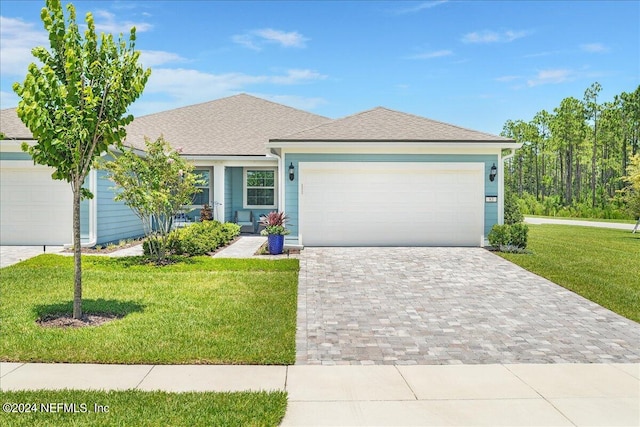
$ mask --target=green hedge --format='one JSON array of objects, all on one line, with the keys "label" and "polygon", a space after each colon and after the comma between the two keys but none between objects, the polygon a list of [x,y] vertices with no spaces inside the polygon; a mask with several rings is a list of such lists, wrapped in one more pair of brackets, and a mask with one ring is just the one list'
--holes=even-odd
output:
[{"label": "green hedge", "polygon": [[491,246],[498,248],[500,250],[511,247],[521,249],[526,249],[528,242],[528,232],[529,230],[527,225],[523,223],[516,223],[514,224],[494,225],[488,235],[488,239]]},{"label": "green hedge", "polygon": [[[181,228],[172,231],[168,237],[168,251],[173,254],[178,255],[200,256],[212,252],[221,247],[225,246],[240,234],[240,226],[232,223],[222,223],[218,221],[203,221]],[[145,255],[148,255],[148,244],[146,240],[143,246]]]}]

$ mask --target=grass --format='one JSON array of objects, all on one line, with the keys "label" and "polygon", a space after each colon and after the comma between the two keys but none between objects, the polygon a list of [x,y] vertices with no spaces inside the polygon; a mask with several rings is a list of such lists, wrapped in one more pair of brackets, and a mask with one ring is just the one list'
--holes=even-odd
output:
[{"label": "grass", "polygon": [[634,224],[638,221],[627,219],[615,219],[593,218],[572,217],[554,216],[534,215],[526,214],[525,217],[540,218],[544,218],[562,220],[572,220],[592,222],[600,222],[617,223]]},{"label": "grass", "polygon": [[293,364],[295,360],[295,344],[298,260],[213,259],[209,257],[196,257],[168,266],[139,265],[139,258],[83,257],[83,305],[85,313],[114,313],[125,317],[99,326],[67,329],[41,327],[36,322],[37,318],[56,313],[71,312],[73,289],[73,261],[71,257],[55,255],[42,255],[0,270],[1,287],[0,312],[2,335],[0,342],[0,361],[144,364]]},{"label": "grass", "polygon": [[633,234],[629,231],[623,230],[562,225],[529,225],[529,249],[534,253],[530,255],[498,253],[503,257],[526,269],[546,278],[629,319],[640,322],[640,234]]},{"label": "grass", "polygon": [[[10,403],[29,404],[28,408],[38,412],[22,413],[1,413],[0,424],[5,425],[31,427],[48,426],[166,426],[278,426],[285,414],[287,397],[285,392],[187,393],[148,392],[132,390],[126,391],[93,391],[58,390],[54,391],[36,391],[2,392],[0,396],[3,404]],[[58,403],[67,404],[66,412],[64,406],[57,406]],[[59,412],[43,412],[52,408]]]}]

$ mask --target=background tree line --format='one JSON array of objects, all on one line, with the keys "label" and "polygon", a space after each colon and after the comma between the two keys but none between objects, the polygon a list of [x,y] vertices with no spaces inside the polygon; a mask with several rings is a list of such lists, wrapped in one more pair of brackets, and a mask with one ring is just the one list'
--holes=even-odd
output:
[{"label": "background tree line", "polygon": [[610,101],[602,102],[599,98],[601,86],[597,81],[586,90],[582,99],[567,97],[551,112],[541,110],[528,122],[521,120],[508,120],[503,127],[502,135],[523,143],[522,147],[505,166],[505,187],[508,193],[517,195],[520,208],[527,214],[592,217],[597,218],[633,218],[620,192],[626,185],[624,178],[632,157],[640,152],[640,86],[630,93],[623,92]]}]

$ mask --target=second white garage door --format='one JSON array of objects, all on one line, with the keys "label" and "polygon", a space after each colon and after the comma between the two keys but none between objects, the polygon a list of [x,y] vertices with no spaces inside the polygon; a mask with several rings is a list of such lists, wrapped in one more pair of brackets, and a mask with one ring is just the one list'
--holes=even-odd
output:
[{"label": "second white garage door", "polygon": [[480,163],[374,163],[349,162],[338,163],[306,162],[300,164],[299,221],[301,244],[310,246],[480,246],[483,237],[484,219],[484,165]]},{"label": "second white garage door", "polygon": [[62,245],[72,242],[72,192],[69,184],[64,181],[55,180],[51,179],[52,169],[42,166],[29,165],[25,167],[9,167],[3,166],[0,170],[0,223],[0,245]]}]

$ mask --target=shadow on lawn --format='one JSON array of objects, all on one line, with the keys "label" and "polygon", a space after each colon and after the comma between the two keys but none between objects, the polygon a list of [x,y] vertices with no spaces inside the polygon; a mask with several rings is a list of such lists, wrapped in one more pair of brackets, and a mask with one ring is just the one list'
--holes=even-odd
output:
[{"label": "shadow on lawn", "polygon": [[[133,301],[110,300],[100,299],[83,299],[82,304],[82,308],[85,315],[110,315],[114,317],[121,318],[131,313],[144,311],[145,306]],[[55,304],[39,305],[34,307],[35,314],[41,319],[48,317],[60,315],[71,315],[73,312],[73,301],[69,301]]]}]

